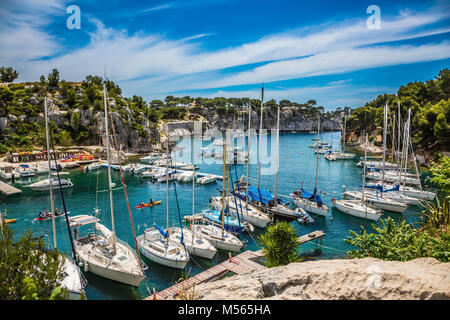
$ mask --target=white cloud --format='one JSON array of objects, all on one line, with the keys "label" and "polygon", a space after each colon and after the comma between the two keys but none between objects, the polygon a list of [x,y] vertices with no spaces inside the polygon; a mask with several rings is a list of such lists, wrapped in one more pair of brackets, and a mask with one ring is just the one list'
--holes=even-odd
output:
[{"label": "white cloud", "polygon": [[[59,42],[42,29],[50,20],[50,16],[64,9],[66,2],[54,0],[50,2],[26,0],[30,8],[12,16],[4,14],[11,11],[11,5],[0,7],[0,16],[6,17],[0,23],[0,41],[10,44],[0,49],[0,59],[4,65],[11,65],[20,71],[20,81],[35,80],[42,74],[46,74],[53,68],[58,68],[62,78],[73,81],[82,80],[88,74],[102,75],[104,66],[108,66],[108,77],[119,83],[126,93],[150,97],[172,91],[225,87],[235,85],[250,84],[330,74],[336,74],[377,67],[449,58],[449,42],[416,46],[378,44],[449,32],[449,28],[433,27],[435,23],[449,18],[448,11],[434,8],[421,12],[402,11],[396,16],[383,15],[382,30],[369,30],[366,26],[365,17],[301,28],[267,36],[260,39],[233,47],[211,50],[205,49],[200,41],[211,33],[203,33],[177,40],[168,39],[161,35],[138,32],[130,35],[127,30],[118,30],[105,26],[99,19],[91,18],[86,22],[96,26],[96,30],[89,33],[90,41],[85,47],[55,56],[61,49]],[[224,73],[222,69],[240,66],[250,70]],[[150,12],[171,7],[172,3],[146,9]],[[46,56],[53,57],[45,60],[32,60]],[[249,67],[254,63],[266,63],[257,67]],[[279,91],[285,94],[296,94],[289,91]],[[344,84],[338,82],[330,85]]]}]

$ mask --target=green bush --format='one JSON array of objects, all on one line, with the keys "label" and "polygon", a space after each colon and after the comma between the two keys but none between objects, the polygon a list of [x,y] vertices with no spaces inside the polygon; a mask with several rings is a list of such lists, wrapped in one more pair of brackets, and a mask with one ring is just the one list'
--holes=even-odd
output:
[{"label": "green bush", "polygon": [[292,262],[296,262],[300,261],[300,255],[297,251],[299,243],[296,231],[289,223],[281,221],[273,225],[269,225],[266,232],[258,237],[258,243],[262,246],[262,250],[266,261],[265,263],[267,267],[271,268],[288,264]]},{"label": "green bush", "polygon": [[368,233],[363,226],[360,235],[350,229],[351,237],[345,240],[346,243],[357,248],[348,252],[350,256],[357,258],[372,257],[384,260],[405,261],[423,257],[432,257],[444,262],[449,262],[450,256],[450,236],[444,232],[438,230],[438,236],[434,237],[423,230],[414,228],[411,224],[407,224],[404,219],[397,225],[393,219],[389,217],[380,221],[380,226],[373,224],[374,233]]}]

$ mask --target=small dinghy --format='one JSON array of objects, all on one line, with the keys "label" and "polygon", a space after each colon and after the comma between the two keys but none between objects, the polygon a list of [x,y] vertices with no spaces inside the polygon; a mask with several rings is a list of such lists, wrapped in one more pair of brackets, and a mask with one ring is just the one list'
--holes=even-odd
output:
[{"label": "small dinghy", "polygon": [[[52,219],[52,214],[50,211],[46,210],[41,216],[41,214],[36,218],[32,220],[36,221],[41,221],[48,220]],[[55,210],[55,218],[58,218],[64,216],[64,212],[59,212]],[[70,214],[70,211],[68,211],[67,214]]]}]

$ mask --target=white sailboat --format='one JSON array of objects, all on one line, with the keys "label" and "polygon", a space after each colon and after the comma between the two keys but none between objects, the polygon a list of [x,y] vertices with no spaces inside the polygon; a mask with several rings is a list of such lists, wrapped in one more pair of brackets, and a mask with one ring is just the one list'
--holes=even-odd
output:
[{"label": "white sailboat", "polygon": [[[340,211],[347,214],[357,217],[366,219],[374,221],[377,221],[382,215],[380,211],[372,208],[368,206],[364,193],[365,189],[365,176],[363,176],[363,181],[362,194],[361,199],[357,200],[349,200],[347,199],[337,200],[333,198],[332,201],[333,205]],[[368,136],[366,133],[365,156],[365,160],[367,156],[367,148]],[[365,165],[364,168],[365,171]]]},{"label": "white sailboat", "polygon": [[[189,254],[181,240],[178,242],[176,238],[172,240],[169,223],[169,180],[166,178],[166,216],[167,220],[166,225],[167,230],[165,231],[157,225],[146,229],[143,234],[137,237],[138,246],[141,253],[150,260],[156,263],[170,267],[180,269],[184,269],[190,258]],[[167,139],[167,149],[166,172],[169,172],[169,139]]]},{"label": "white sailboat", "polygon": [[[173,239],[181,244],[183,242],[189,254],[201,257],[208,259],[212,259],[217,252],[217,249],[207,240],[195,232],[195,228],[192,228],[192,226],[195,226],[195,218],[192,221],[191,229],[184,228],[178,227],[171,227],[169,230],[172,239]],[[192,181],[192,197],[193,201],[192,208],[192,217],[195,217],[195,170],[191,173],[193,174],[191,181]],[[193,135],[192,148],[192,163],[195,164],[194,159],[194,155],[195,135]]]},{"label": "white sailboat", "polygon": [[[249,165],[251,133],[250,129],[251,123],[251,111],[249,106],[248,141],[247,172],[247,178],[245,184],[242,176],[233,194],[244,200],[245,198],[245,208],[249,208],[245,211],[254,211],[261,212],[264,216],[259,218],[259,222],[255,221],[256,224],[249,222],[253,225],[258,225],[270,223],[274,220],[282,220],[290,222],[299,218],[299,213],[291,209],[277,198],[277,185],[279,162],[279,134],[280,112],[280,108],[277,109],[277,124],[276,147],[275,186],[275,193],[273,196],[270,191],[260,188],[261,149],[260,147],[258,150],[258,174],[257,187],[251,186],[249,183]],[[261,116],[263,113],[264,89],[262,86],[261,97]],[[262,115],[260,121],[260,142],[261,144],[262,130]],[[251,204],[249,202],[251,197]],[[261,196],[263,194],[266,196]]]},{"label": "white sailboat", "polygon": [[[386,196],[385,192],[379,192],[372,190],[370,191],[365,191],[365,195],[358,191],[345,191],[343,195],[346,198],[359,199],[363,199],[364,196],[367,204],[371,206],[376,206],[384,210],[402,213],[407,209],[408,205],[403,202],[395,201],[392,196],[388,197]],[[386,145],[387,123],[387,102],[384,107],[383,135],[383,151],[382,170],[381,174],[382,184],[382,190],[384,186],[385,171]],[[407,200],[406,198],[402,198],[402,200]],[[400,199],[400,195],[397,199]]]},{"label": "white sailboat", "polygon": [[343,141],[343,145],[342,150],[341,152],[335,151],[334,151],[330,153],[325,156],[326,159],[331,161],[340,160],[350,160],[355,158],[357,154],[351,153],[346,153],[345,151],[345,147],[346,139],[345,141],[346,129],[346,123],[347,115],[345,115],[344,118],[344,122]]},{"label": "white sailboat", "polygon": [[[219,249],[235,252],[240,251],[244,245],[238,238],[229,232],[226,231],[224,227],[224,218],[225,214],[224,210],[225,206],[223,197],[222,202],[222,224],[220,228],[211,224],[201,225],[195,225],[191,228],[195,233],[201,236],[207,240],[215,247]],[[223,143],[223,192],[224,194],[226,181],[225,174],[226,161],[225,157],[226,153],[226,145],[227,144]]]},{"label": "white sailboat", "polygon": [[[138,287],[141,281],[145,279],[144,268],[137,253],[127,244],[116,237],[114,218],[114,213],[112,189],[115,185],[111,180],[111,161],[109,143],[108,114],[106,92],[106,86],[104,82],[103,86],[104,92],[105,126],[105,131],[107,155],[108,167],[108,185],[110,200],[110,205],[112,226],[112,230],[101,224],[99,218],[89,215],[80,215],[69,218],[70,225],[77,237],[74,242],[75,250],[86,272],[91,272],[99,276],[112,280],[133,286]],[[81,235],[80,228],[87,225],[95,226],[95,232],[90,232],[86,235]]]},{"label": "white sailboat", "polygon": [[[410,186],[406,186],[395,184],[385,184],[385,188],[388,189],[392,189],[397,187],[399,188],[398,193],[413,198],[427,200],[433,200],[437,194],[433,192],[417,189]],[[377,183],[369,185],[369,186],[374,187],[381,187],[381,184]]]},{"label": "white sailboat", "polygon": [[[251,205],[245,206],[244,204],[240,205],[240,199],[235,199],[234,196],[226,196],[225,199],[226,206],[231,214],[235,215],[239,215],[243,220],[248,222],[252,225],[261,228],[265,228],[272,221],[270,217],[258,209]],[[211,197],[211,202],[216,209],[222,211],[222,196]],[[235,202],[235,201],[237,202],[237,207]]]},{"label": "white sailboat", "polygon": [[[319,196],[317,188],[318,184],[318,165],[319,157],[316,153],[316,169],[315,186],[314,193],[312,194],[304,190],[303,191],[303,187],[299,190],[293,191],[290,195],[294,202],[296,206],[310,213],[314,213],[322,216],[326,216],[329,212],[329,208],[323,203]],[[320,117],[318,120],[318,132],[320,132]],[[318,141],[319,139],[319,133],[318,135]]]}]

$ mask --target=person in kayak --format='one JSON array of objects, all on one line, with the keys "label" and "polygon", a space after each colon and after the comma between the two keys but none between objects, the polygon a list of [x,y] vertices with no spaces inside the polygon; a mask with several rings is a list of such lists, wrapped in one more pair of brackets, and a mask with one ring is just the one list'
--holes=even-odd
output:
[{"label": "person in kayak", "polygon": [[43,213],[42,210],[39,214],[39,218],[45,218],[47,215],[45,211],[45,208]]},{"label": "person in kayak", "polygon": [[140,205],[143,206],[144,204],[142,200],[141,199]]},{"label": "person in kayak", "polygon": [[153,199],[151,198],[149,202],[151,204],[153,204]]}]

